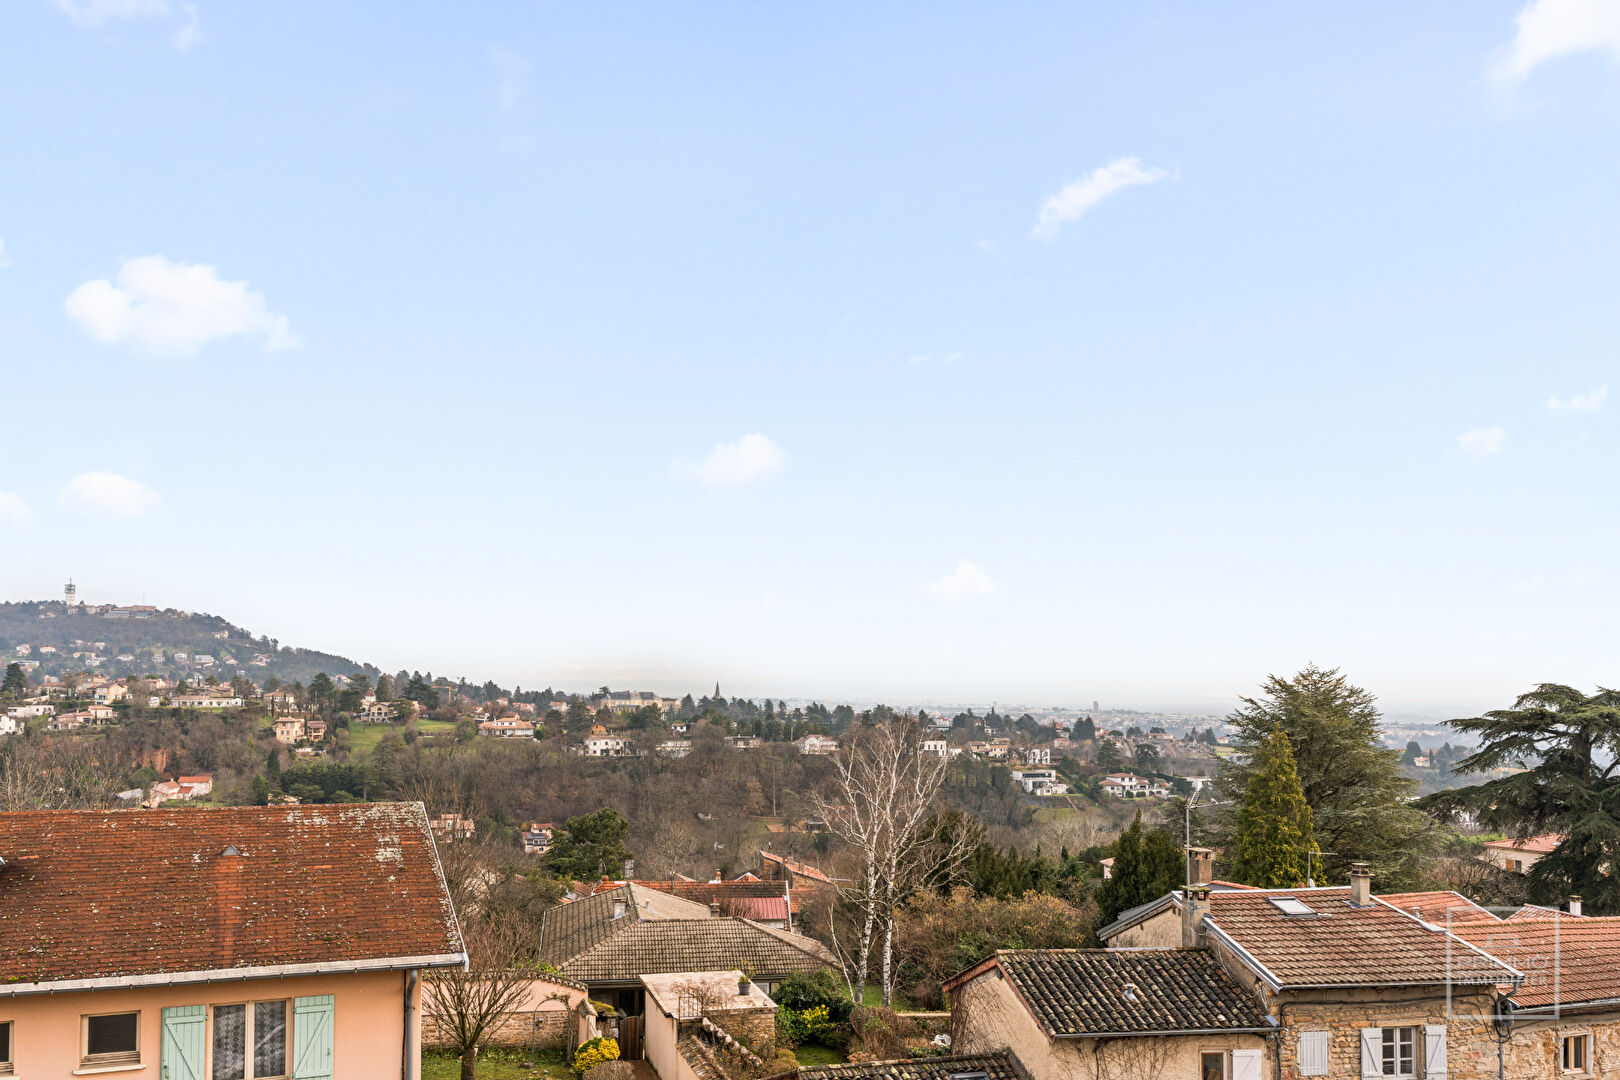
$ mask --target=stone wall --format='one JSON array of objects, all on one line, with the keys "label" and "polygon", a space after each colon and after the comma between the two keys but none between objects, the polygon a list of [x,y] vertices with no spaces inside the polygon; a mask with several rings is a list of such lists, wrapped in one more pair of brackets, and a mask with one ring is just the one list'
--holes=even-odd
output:
[{"label": "stone wall", "polygon": [[[502,1014],[487,1033],[484,1046],[517,1047],[566,1048],[569,1013],[558,1008],[528,1012],[512,1012]],[[449,1046],[449,1039],[443,1024],[435,1016],[425,1016],[422,1029],[423,1046],[428,1049],[443,1048]]]},{"label": "stone wall", "polygon": [[764,1059],[770,1059],[775,1053],[776,1009],[773,1003],[762,1007],[743,1009],[718,1009],[706,1011],[705,1015],[713,1023],[756,1055]]}]

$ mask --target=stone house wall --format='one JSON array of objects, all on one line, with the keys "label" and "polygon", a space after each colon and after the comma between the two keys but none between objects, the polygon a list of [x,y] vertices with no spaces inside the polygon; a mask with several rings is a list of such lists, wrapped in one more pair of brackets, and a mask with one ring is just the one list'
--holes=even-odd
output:
[{"label": "stone house wall", "polygon": [[713,1010],[705,1011],[705,1017],[759,1057],[768,1059],[774,1055],[776,1030],[776,1008],[773,1003],[759,1008]]}]

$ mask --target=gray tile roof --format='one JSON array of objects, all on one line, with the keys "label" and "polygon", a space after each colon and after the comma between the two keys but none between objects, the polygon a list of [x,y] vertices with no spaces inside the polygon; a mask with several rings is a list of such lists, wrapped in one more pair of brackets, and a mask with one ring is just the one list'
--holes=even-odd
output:
[{"label": "gray tile roof", "polygon": [[945,1080],[970,1074],[983,1073],[988,1080],[1019,1080],[1018,1074],[1008,1054],[1003,1051],[987,1054],[943,1056],[811,1067],[800,1070],[801,1080]]},{"label": "gray tile roof", "polygon": [[542,946],[547,960],[569,978],[592,984],[631,982],[644,974],[741,969],[759,979],[774,980],[799,971],[810,972],[837,964],[832,954],[817,941],[738,918],[715,918],[633,921],[626,917],[590,945],[570,955],[559,955]]},{"label": "gray tile roof", "polygon": [[[576,901],[551,908],[543,916],[540,950],[543,958],[556,966],[629,927],[644,922],[668,919],[690,919],[707,918],[710,912],[707,906],[664,893],[648,890],[634,884],[627,884]],[[614,918],[615,904],[622,905],[623,914]]]},{"label": "gray tile roof", "polygon": [[1000,950],[993,958],[1050,1037],[1158,1033],[1272,1030],[1265,1013],[1256,1000],[1227,975],[1208,950],[1141,949]]}]

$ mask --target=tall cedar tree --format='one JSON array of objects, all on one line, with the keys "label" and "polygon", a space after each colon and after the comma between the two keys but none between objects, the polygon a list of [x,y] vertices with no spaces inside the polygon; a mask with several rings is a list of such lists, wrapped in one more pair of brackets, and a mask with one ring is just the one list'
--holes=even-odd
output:
[{"label": "tall cedar tree", "polygon": [[[1270,675],[1257,697],[1243,699],[1243,705],[1227,719],[1238,728],[1235,740],[1239,753],[1217,779],[1218,791],[1235,806],[1240,805],[1259,767],[1257,754],[1274,729],[1279,727],[1293,747],[1300,785],[1312,814],[1313,837],[1322,851],[1322,882],[1346,882],[1352,861],[1367,861],[1384,892],[1416,887],[1424,880],[1440,831],[1433,820],[1409,803],[1417,784],[1402,770],[1399,751],[1381,745],[1381,717],[1370,692],[1349,683],[1336,669],[1323,670],[1312,665],[1290,679]],[[1236,815],[1229,810],[1214,825],[1215,843],[1230,851],[1236,834]]]},{"label": "tall cedar tree", "polygon": [[1603,688],[1589,696],[1562,684],[1541,684],[1516,700],[1512,709],[1495,710],[1478,717],[1450,721],[1450,726],[1481,739],[1482,749],[1456,763],[1457,772],[1478,772],[1502,766],[1527,766],[1528,770],[1473,786],[1436,793],[1423,801],[1426,808],[1445,811],[1472,810],[1481,824],[1519,837],[1556,832],[1565,837],[1554,851],[1538,860],[1527,875],[1534,900],[1552,904],[1573,893],[1583,896],[1591,913],[1620,914],[1620,880],[1613,871],[1620,863],[1620,729],[1620,692]]},{"label": "tall cedar tree", "polygon": [[26,675],[20,663],[14,663],[7,664],[3,682],[0,686],[0,693],[17,694],[25,693],[29,687]]},{"label": "tall cedar tree", "polygon": [[1157,899],[1184,884],[1185,856],[1182,848],[1166,829],[1145,830],[1139,810],[1132,824],[1121,834],[1115,845],[1114,862],[1111,875],[1098,889],[1099,927],[1113,922],[1121,912]]},{"label": "tall cedar tree", "polygon": [[1308,854],[1312,845],[1311,811],[1303,794],[1290,741],[1278,726],[1256,750],[1250,781],[1238,810],[1236,830],[1232,847],[1232,872],[1239,882],[1266,888],[1292,888],[1304,883],[1308,874]]}]

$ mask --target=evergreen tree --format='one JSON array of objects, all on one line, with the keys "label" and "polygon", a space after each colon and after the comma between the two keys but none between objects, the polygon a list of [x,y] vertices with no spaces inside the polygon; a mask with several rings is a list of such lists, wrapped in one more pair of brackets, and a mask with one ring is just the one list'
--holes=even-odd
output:
[{"label": "evergreen tree", "polygon": [[1077,720],[1072,729],[1071,738],[1076,741],[1090,741],[1096,738],[1095,725],[1091,717],[1087,716]]},{"label": "evergreen tree", "polygon": [[[1349,683],[1338,671],[1308,667],[1290,679],[1269,676],[1260,695],[1247,699],[1227,720],[1238,729],[1231,742],[1240,753],[1226,765],[1216,783],[1223,798],[1240,806],[1257,769],[1257,754],[1274,729],[1279,727],[1293,748],[1300,785],[1310,810],[1314,839],[1323,852],[1323,881],[1344,883],[1353,861],[1368,862],[1383,892],[1418,887],[1425,879],[1440,833],[1436,823],[1409,802],[1418,785],[1402,769],[1399,751],[1381,745],[1381,719],[1372,694]],[[1230,809],[1214,822],[1212,839],[1217,846],[1231,848],[1236,829],[1236,816]]]},{"label": "evergreen tree", "polygon": [[1589,696],[1565,685],[1542,684],[1517,699],[1511,709],[1491,711],[1479,717],[1449,721],[1451,726],[1481,739],[1481,750],[1455,763],[1457,772],[1478,772],[1506,765],[1527,770],[1470,787],[1438,792],[1421,804],[1434,810],[1472,810],[1481,825],[1520,837],[1554,832],[1564,837],[1555,849],[1536,862],[1527,875],[1534,900],[1555,904],[1571,893],[1582,895],[1591,914],[1620,914],[1620,878],[1613,869],[1620,864],[1620,691],[1601,689]]},{"label": "evergreen tree", "polygon": [[7,665],[3,681],[0,685],[0,693],[15,694],[25,694],[29,686],[22,664],[14,662]]},{"label": "evergreen tree", "polygon": [[1264,888],[1292,888],[1303,884],[1308,874],[1308,853],[1311,849],[1311,812],[1301,788],[1292,748],[1280,727],[1274,727],[1272,735],[1257,748],[1249,783],[1238,811],[1236,830],[1231,848],[1232,872],[1240,882]]},{"label": "evergreen tree", "polygon": [[1116,841],[1112,874],[1098,889],[1099,927],[1113,922],[1121,912],[1156,899],[1185,884],[1185,853],[1180,845],[1165,829],[1145,830],[1139,810],[1132,824]]},{"label": "evergreen tree", "polygon": [[268,751],[265,774],[268,784],[272,787],[279,787],[281,782],[281,750],[277,747],[273,747]]},{"label": "evergreen tree", "polygon": [[555,839],[547,858],[547,866],[557,876],[572,880],[591,882],[603,877],[617,878],[623,874],[626,863],[633,855],[622,843],[628,831],[628,822],[609,806],[596,812],[567,819],[565,833]]}]

